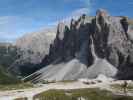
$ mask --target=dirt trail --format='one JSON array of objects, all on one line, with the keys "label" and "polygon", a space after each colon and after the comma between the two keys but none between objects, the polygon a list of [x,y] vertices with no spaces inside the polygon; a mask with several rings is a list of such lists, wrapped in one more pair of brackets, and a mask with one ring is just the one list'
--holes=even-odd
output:
[{"label": "dirt trail", "polygon": [[[78,82],[64,83],[57,83],[45,84],[39,87],[28,89],[17,90],[5,91],[0,91],[0,100],[12,100],[16,98],[22,97],[26,97],[29,99],[27,100],[32,100],[33,96],[35,96],[35,95],[48,90],[51,89],[74,89],[89,88],[98,88],[105,89],[111,91],[116,94],[118,94],[118,91],[115,90],[111,88],[110,87],[111,84],[114,84],[114,81],[113,83],[107,82],[100,83],[94,84],[89,85],[85,84],[82,82],[76,81]],[[133,96],[133,93],[128,93],[128,95]],[[121,95],[125,95],[123,94],[121,93]]]}]

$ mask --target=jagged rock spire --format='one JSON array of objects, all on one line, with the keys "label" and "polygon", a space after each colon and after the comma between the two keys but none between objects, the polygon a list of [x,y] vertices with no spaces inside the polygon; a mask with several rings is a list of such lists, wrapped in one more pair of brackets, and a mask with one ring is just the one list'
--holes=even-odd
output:
[{"label": "jagged rock spire", "polygon": [[98,9],[96,13],[96,16],[109,16],[108,12],[104,9]]}]

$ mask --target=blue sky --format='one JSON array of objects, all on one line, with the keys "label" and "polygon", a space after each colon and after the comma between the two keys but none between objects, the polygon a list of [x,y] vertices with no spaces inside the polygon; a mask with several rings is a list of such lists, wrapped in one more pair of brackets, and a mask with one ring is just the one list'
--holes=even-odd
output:
[{"label": "blue sky", "polygon": [[79,16],[84,13],[85,13],[89,15],[95,15],[95,13],[98,8],[102,8],[107,9],[110,13],[110,14],[115,16],[120,15],[125,15],[130,17],[131,19],[133,16],[133,0],[0,0],[0,41],[6,42],[11,41],[11,42],[16,40],[16,38],[20,37],[25,34],[31,32],[37,31],[47,27],[54,26],[52,25],[58,24],[56,23],[63,20],[68,20],[72,17]]}]

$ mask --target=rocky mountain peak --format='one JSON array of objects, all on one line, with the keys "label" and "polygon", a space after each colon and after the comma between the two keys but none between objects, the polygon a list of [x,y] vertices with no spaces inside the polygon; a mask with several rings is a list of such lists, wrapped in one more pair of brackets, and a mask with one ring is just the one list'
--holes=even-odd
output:
[{"label": "rocky mountain peak", "polygon": [[[133,70],[132,66],[133,64],[133,45],[131,41],[128,37],[128,32],[127,34],[128,26],[127,19],[126,19],[122,17],[118,17],[110,16],[106,10],[101,9],[96,12],[96,16],[94,17],[90,17],[83,14],[78,20],[71,19],[70,27],[69,27],[63,23],[59,23],[57,28],[57,32],[56,36],[54,40],[50,45],[49,52],[50,53],[46,55],[42,61],[43,65],[44,65],[43,68],[37,71],[25,79],[30,79],[32,78],[32,81],[36,82],[44,80],[68,80],[82,78],[96,78],[99,74],[103,74],[109,77],[112,77],[121,79],[125,79],[129,78],[133,76],[132,72]],[[130,72],[127,75],[126,71]]]},{"label": "rocky mountain peak", "polygon": [[96,16],[100,16],[104,17],[105,16],[109,16],[108,12],[104,9],[98,9],[96,13]]},{"label": "rocky mountain peak", "polygon": [[64,23],[63,24],[62,22],[58,24],[57,29],[57,37],[56,38],[60,39],[58,40],[63,40],[65,31],[67,27]]},{"label": "rocky mountain peak", "polygon": [[75,27],[77,24],[77,22],[73,19],[72,18],[70,28],[71,30],[75,29]]}]

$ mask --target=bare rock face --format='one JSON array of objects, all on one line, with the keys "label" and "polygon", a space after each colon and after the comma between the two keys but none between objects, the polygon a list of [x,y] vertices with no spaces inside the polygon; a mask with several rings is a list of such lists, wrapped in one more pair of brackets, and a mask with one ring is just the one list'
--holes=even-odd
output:
[{"label": "bare rock face", "polygon": [[128,18],[128,25],[129,25],[127,34],[129,38],[132,42],[133,44],[133,33],[132,35],[133,31],[133,20]]},{"label": "bare rock face", "polygon": [[130,42],[127,38],[125,31],[123,28],[121,22],[120,24],[121,19],[116,17],[112,17],[108,15],[105,11],[100,10],[100,11],[97,12],[97,16],[96,17],[92,22],[93,27],[95,27],[93,34],[93,37],[95,46],[96,54],[101,58],[107,58],[111,63],[112,61],[112,64],[118,67],[120,62],[119,61],[119,57],[118,52],[126,55],[127,53],[125,49],[126,44],[129,42]]},{"label": "bare rock face", "polygon": [[49,54],[50,50],[49,52],[50,44],[54,41],[56,34],[56,29],[54,28],[49,28],[38,32],[30,33],[27,35],[25,35],[17,40],[15,44],[15,45],[18,50],[17,51],[17,55],[18,53],[19,57],[10,67],[10,72],[14,73],[12,74],[23,76],[28,75],[32,73],[38,69],[42,67],[41,66],[40,64],[42,60],[45,56]]},{"label": "bare rock face", "polygon": [[[94,42],[96,53],[98,56],[98,57],[106,59],[114,66],[117,67],[118,71],[118,78],[126,78],[130,77],[128,75],[126,76],[125,70],[128,69],[129,65],[128,66],[129,62],[131,65],[132,61],[128,59],[133,58],[129,56],[132,56],[133,45],[128,37],[127,30],[128,32],[128,24],[126,19],[125,18],[113,17],[109,16],[106,11],[102,10],[101,10],[97,12],[97,16],[96,17],[92,22],[93,27],[95,27],[94,31],[93,32],[93,36]],[[128,64],[127,62],[128,60]]]},{"label": "bare rock face", "polygon": [[72,19],[70,27],[69,27],[63,23],[59,23],[57,30],[57,34],[55,40],[54,38],[54,42],[50,45],[49,51],[50,51],[48,55],[44,57],[42,63],[44,67],[27,77],[23,80],[30,80],[34,82],[39,82],[45,80],[71,80],[81,78],[95,78],[99,75],[102,74],[108,77],[111,77],[119,79],[132,79],[133,77],[133,73],[132,75],[133,69],[133,44],[128,32],[129,31],[128,26],[128,20],[124,17],[114,17],[110,16],[106,10],[101,9],[99,10],[98,10],[95,17],[91,17],[91,18],[85,15],[83,15],[77,20]]},{"label": "bare rock face", "polygon": [[[49,55],[48,59],[49,61],[50,59],[49,64],[52,62],[58,63],[63,62],[67,62],[75,58],[82,60],[84,60],[84,63],[88,64],[89,63],[93,63],[91,62],[92,61],[88,62],[87,57],[91,57],[93,60],[91,53],[89,55],[87,50],[91,51],[90,50],[88,43],[90,44],[91,40],[90,39],[90,34],[88,33],[90,30],[89,26],[91,25],[87,23],[85,23],[85,18],[86,16],[84,15],[80,17],[78,21],[76,21],[73,19],[72,18],[70,28],[64,24],[63,23],[59,23],[57,30],[57,34],[53,44],[51,44],[50,52]],[[45,63],[45,60],[44,61]]]},{"label": "bare rock face", "polygon": [[[27,35],[25,35],[17,40],[15,45],[20,49],[20,53],[22,50],[23,56],[23,58],[26,59],[30,59],[32,63],[37,63],[41,62],[42,57],[43,57],[48,54],[49,54],[49,51],[50,45],[53,41],[55,39],[56,33],[56,29],[52,28],[47,28],[49,29],[45,29],[39,32],[30,33]],[[37,54],[40,55],[40,59],[37,55]]]}]

